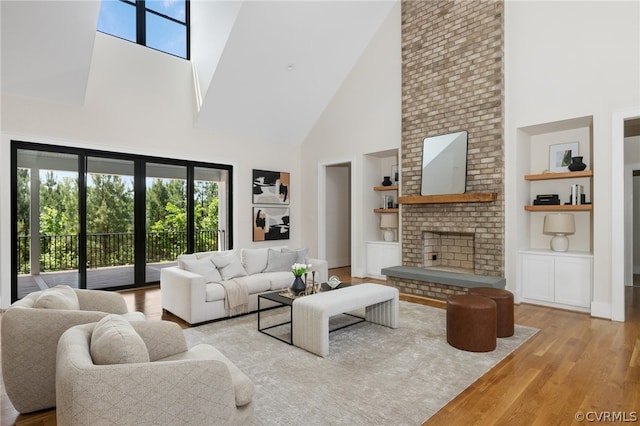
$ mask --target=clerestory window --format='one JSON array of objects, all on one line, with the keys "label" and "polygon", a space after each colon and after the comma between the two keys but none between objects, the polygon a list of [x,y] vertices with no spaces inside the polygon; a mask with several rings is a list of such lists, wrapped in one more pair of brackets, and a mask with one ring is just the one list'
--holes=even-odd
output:
[{"label": "clerestory window", "polygon": [[102,0],[97,29],[99,31],[189,60],[189,0]]}]

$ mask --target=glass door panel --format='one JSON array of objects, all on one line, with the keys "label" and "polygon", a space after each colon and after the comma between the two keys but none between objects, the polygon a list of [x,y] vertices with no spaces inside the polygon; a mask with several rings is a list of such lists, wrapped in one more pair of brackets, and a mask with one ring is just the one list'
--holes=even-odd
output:
[{"label": "glass door panel", "polygon": [[194,174],[194,242],[194,252],[224,250],[227,246],[226,242],[227,216],[228,171],[218,169],[202,167],[194,167]]},{"label": "glass door panel", "polygon": [[22,298],[28,293],[61,284],[65,284],[75,288],[79,287],[78,253],[79,235],[79,224],[78,155],[33,150],[17,149],[17,185],[15,189],[17,197],[17,297]]},{"label": "glass door panel", "polygon": [[182,166],[154,163],[147,163],[146,168],[146,231],[145,236],[146,248],[145,283],[158,282],[160,278],[160,268],[176,265],[177,256],[187,252],[187,166]]},{"label": "glass door panel", "polygon": [[87,239],[86,243],[87,261],[87,289],[97,289],[133,285],[135,281],[134,268],[135,261],[134,232],[134,161],[97,157],[87,157],[86,202],[86,219]]}]

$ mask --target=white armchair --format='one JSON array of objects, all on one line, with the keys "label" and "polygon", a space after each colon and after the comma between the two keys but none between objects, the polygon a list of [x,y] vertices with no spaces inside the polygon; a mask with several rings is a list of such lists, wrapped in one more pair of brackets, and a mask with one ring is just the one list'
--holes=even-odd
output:
[{"label": "white armchair", "polygon": [[[93,363],[104,357],[97,355],[92,340],[102,339],[94,335],[103,323],[108,323],[113,318],[105,318],[101,323],[87,324],[74,327],[65,332],[59,341],[57,359],[57,423],[64,425],[108,425],[112,424],[143,425],[175,424],[188,425],[217,424],[233,425],[253,423],[253,402],[254,386],[250,379],[222,354],[210,345],[198,345],[188,350],[183,332],[177,324],[165,321],[130,322],[132,331],[118,330],[116,339],[106,344],[110,352],[123,351],[115,356],[119,363],[102,365]],[[148,352],[148,360],[122,358],[141,351],[135,346],[143,344]],[[118,338],[132,332],[140,337],[144,343],[129,340],[118,343]]]},{"label": "white armchair", "polygon": [[[2,370],[6,392],[15,409],[22,414],[53,407],[56,405],[55,382],[56,351],[59,338],[65,330],[73,326],[98,321],[109,313],[126,314],[129,318],[143,320],[145,315],[141,313],[129,313],[125,300],[120,294],[106,291],[72,289],[66,285],[51,289],[32,293],[11,305],[2,316],[1,326]],[[64,293],[68,303],[69,294],[78,298],[70,302],[76,306],[67,306],[63,309],[45,298],[53,293]]]}]

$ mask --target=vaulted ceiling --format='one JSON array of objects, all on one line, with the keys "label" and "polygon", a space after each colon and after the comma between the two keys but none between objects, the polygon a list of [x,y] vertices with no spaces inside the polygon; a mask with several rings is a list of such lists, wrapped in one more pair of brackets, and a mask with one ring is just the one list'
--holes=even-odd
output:
[{"label": "vaulted ceiling", "polygon": [[[191,0],[192,18],[192,62],[196,71],[199,103],[195,126],[258,139],[268,142],[301,143],[318,119],[397,1],[233,1]],[[1,79],[2,92],[67,104],[82,105],[90,72],[100,1],[12,1],[2,0],[1,5],[2,70]]]}]

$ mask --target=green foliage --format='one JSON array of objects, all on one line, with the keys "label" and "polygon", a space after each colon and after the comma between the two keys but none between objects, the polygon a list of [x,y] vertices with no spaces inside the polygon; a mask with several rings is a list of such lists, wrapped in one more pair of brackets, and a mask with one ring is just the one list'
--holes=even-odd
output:
[{"label": "green foliage", "polygon": [[[132,179],[115,175],[91,173],[88,177],[86,202],[87,218],[87,267],[95,267],[134,264],[134,196]],[[76,269],[78,257],[79,201],[78,179],[65,174],[60,176],[50,170],[40,173],[40,262],[42,271]],[[147,262],[172,260],[186,251],[187,206],[186,197],[186,181],[177,179],[149,179],[146,191]],[[198,181],[194,187],[194,214],[197,251],[217,249],[218,211],[218,187],[216,183]],[[23,244],[19,247],[20,271],[29,272],[29,255],[28,242],[30,210],[30,169],[18,169],[18,235]]]}]

